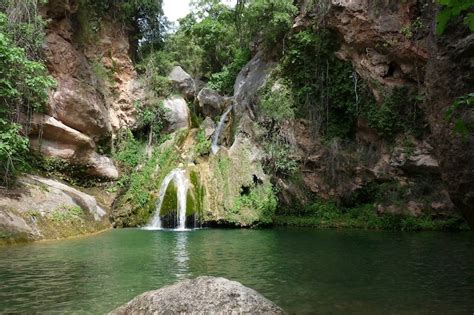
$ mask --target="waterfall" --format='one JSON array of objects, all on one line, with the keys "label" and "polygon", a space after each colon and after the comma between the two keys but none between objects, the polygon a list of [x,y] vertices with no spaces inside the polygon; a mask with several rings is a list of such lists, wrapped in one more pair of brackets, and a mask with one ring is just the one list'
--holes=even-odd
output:
[{"label": "waterfall", "polygon": [[214,155],[215,154],[219,151],[219,147],[218,142],[227,117],[233,108],[233,106],[230,106],[224,113],[221,117],[218,125],[214,133],[212,142],[211,151]]},{"label": "waterfall", "polygon": [[173,181],[177,191],[177,198],[178,202],[177,209],[177,221],[176,230],[186,230],[186,206],[188,187],[188,181],[185,170],[179,169],[179,168],[172,171],[167,175],[163,181],[159,191],[159,197],[154,217],[153,216],[151,223],[146,227],[149,229],[162,229],[162,224],[160,214],[162,205],[166,192],[171,181]]}]

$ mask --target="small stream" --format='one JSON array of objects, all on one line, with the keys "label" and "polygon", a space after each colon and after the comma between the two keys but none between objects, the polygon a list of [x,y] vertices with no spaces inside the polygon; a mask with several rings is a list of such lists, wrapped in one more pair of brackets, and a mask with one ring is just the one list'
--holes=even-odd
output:
[{"label": "small stream", "polygon": [[98,235],[68,240],[0,247],[0,313],[65,312],[101,314],[108,312],[145,291],[155,289],[182,279],[204,275],[221,276],[238,281],[255,289],[291,313],[352,314],[470,314],[474,311],[474,232],[452,233],[425,232],[417,233],[337,230],[276,229],[258,230],[231,230],[205,229],[179,232],[125,229],[109,231]]}]

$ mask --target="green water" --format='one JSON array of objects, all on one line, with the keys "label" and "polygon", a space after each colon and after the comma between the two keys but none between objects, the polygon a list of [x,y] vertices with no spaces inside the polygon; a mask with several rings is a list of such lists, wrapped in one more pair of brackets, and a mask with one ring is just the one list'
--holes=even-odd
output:
[{"label": "green water", "polygon": [[418,233],[284,229],[264,230],[201,230],[186,232],[152,231],[129,229],[111,231],[99,235],[71,240],[5,247],[0,247],[0,313],[19,312],[44,312],[105,313],[126,302],[140,293],[172,283],[180,279],[205,275],[221,276],[238,281],[257,290],[291,313],[354,314],[430,314],[472,314],[474,310],[474,233]]}]

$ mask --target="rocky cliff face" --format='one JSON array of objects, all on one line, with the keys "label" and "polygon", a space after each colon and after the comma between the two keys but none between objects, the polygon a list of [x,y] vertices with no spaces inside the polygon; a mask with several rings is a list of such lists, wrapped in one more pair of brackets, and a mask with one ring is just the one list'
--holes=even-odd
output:
[{"label": "rocky cliff face", "polygon": [[[51,93],[49,104],[44,114],[35,114],[29,124],[29,136],[32,149],[63,165],[62,173],[73,178],[75,170],[80,170],[80,175],[102,180],[115,180],[119,178],[119,170],[112,159],[102,152],[110,150],[113,139],[122,128],[134,128],[136,124],[135,102],[143,101],[144,93],[140,85],[130,55],[129,29],[106,15],[101,19],[99,28],[92,31],[81,16],[91,12],[84,12],[79,1],[61,0],[51,0],[39,10],[47,24],[43,50],[47,68],[58,84]],[[100,189],[97,198],[58,181],[36,176],[28,176],[20,179],[14,189],[0,189],[0,243],[45,239],[59,238],[94,232],[110,227],[109,213],[114,195]]]},{"label": "rocky cliff face", "polygon": [[[403,186],[416,190],[424,179],[434,192],[420,195],[408,194],[404,199],[408,202],[400,206],[391,205],[379,206],[380,211],[401,211],[406,208],[414,215],[424,210],[447,214],[454,209],[452,201],[472,225],[472,197],[473,193],[472,172],[474,168],[472,157],[472,132],[464,138],[453,132],[453,124],[446,117],[446,112],[458,96],[467,94],[473,86],[472,64],[473,36],[465,26],[452,27],[442,36],[434,36],[434,17],[438,7],[429,1],[393,1],[375,2],[367,0],[346,1],[332,0],[327,5],[324,20],[325,26],[336,32],[342,44],[336,56],[352,63],[358,74],[367,81],[376,99],[380,100],[386,88],[403,87],[417,90],[420,95],[426,95],[421,107],[427,124],[427,131],[421,139],[410,139],[410,146],[395,140],[395,146],[386,143],[363,119],[359,119],[357,130],[357,144],[355,148],[345,148],[336,144],[322,150],[316,141],[311,141],[304,120],[292,126],[297,135],[298,147],[302,149],[304,182],[311,191],[328,196],[342,197],[346,193],[354,192],[371,182],[394,179]],[[315,10],[311,11],[306,3],[294,27],[300,29],[314,23],[321,11]],[[333,169],[331,177],[338,177],[338,188],[323,178],[328,167]],[[467,121],[472,121],[472,109],[462,109],[460,115]],[[365,163],[361,152],[370,155]],[[340,161],[332,166],[323,161]]]},{"label": "rocky cliff face", "polygon": [[44,115],[34,116],[31,138],[33,147],[46,156],[63,159],[71,163],[84,166],[91,175],[111,179],[118,179],[119,173],[112,160],[98,152],[100,146],[110,146],[112,137],[122,128],[135,126],[135,103],[143,98],[143,93],[138,82],[135,70],[129,55],[130,47],[127,29],[118,23],[105,17],[101,20],[100,29],[93,32],[86,30],[88,26],[79,18],[81,8],[76,1],[57,0],[51,1],[42,9],[42,13],[48,22],[44,47],[44,52],[48,69],[57,82],[57,87],[51,95],[49,107]]},{"label": "rocky cliff face", "polygon": [[[272,186],[278,188],[280,207],[302,208],[315,199],[334,201],[347,208],[368,204],[374,205],[378,214],[393,214],[417,217],[427,214],[435,218],[451,218],[459,209],[472,224],[474,197],[474,156],[472,132],[462,138],[453,131],[453,120],[447,119],[445,113],[457,97],[470,92],[473,85],[473,63],[474,38],[464,27],[456,26],[441,37],[434,35],[433,26],[436,7],[429,1],[325,0],[324,17],[321,21],[321,8],[315,9],[306,2],[295,22],[293,33],[321,24],[335,33],[341,45],[336,54],[338,58],[352,63],[357,79],[365,81],[380,107],[388,91],[403,87],[423,98],[415,109],[423,113],[422,134],[416,136],[401,133],[388,140],[379,134],[363,116],[358,117],[354,139],[327,139],[314,133],[314,122],[305,118],[294,119],[281,124],[279,132],[291,146],[290,158],[298,162],[295,176],[265,173],[264,162],[267,153],[262,145],[263,131],[258,115],[259,94],[277,63],[259,51],[242,70],[236,80],[233,97],[223,97],[176,66],[169,78],[179,96],[173,96],[164,101],[168,123],[163,131],[169,135],[169,140],[154,148],[149,140],[145,160],[133,172],[145,172],[146,183],[139,181],[135,190],[145,190],[136,204],[132,193],[122,191],[115,204],[111,218],[115,226],[131,226],[144,225],[153,213],[163,178],[175,168],[186,169],[190,182],[187,216],[198,212],[204,221],[249,226],[260,223],[270,223],[276,207]],[[51,0],[41,11],[48,21],[44,51],[48,68],[58,84],[52,94],[47,112],[33,117],[30,134],[32,147],[46,156],[63,160],[70,164],[82,167],[92,176],[114,180],[119,178],[119,172],[112,159],[102,154],[122,128],[135,128],[138,124],[134,103],[146,101],[146,93],[140,85],[130,55],[129,35],[127,28],[104,15],[97,31],[86,32],[80,6],[75,1]],[[44,209],[53,195],[42,196],[40,188],[31,186],[31,179],[25,179],[18,205],[7,192],[0,199],[1,215],[9,217],[16,227],[7,229],[19,231],[30,238],[58,237],[48,232],[35,232],[36,216],[47,217],[53,215],[46,210],[37,214],[26,206],[35,196],[45,201]],[[67,213],[85,203],[68,193],[61,195],[67,205],[52,204],[53,211]],[[220,149],[215,155],[205,149],[217,132],[216,124],[231,105],[231,110],[218,137]],[[472,109],[462,107],[454,113],[468,122],[474,119]],[[165,195],[168,211],[177,205],[171,191]],[[197,127],[195,119],[196,112],[205,120]],[[400,98],[395,105],[406,106]],[[105,223],[102,217],[91,221]]]}]

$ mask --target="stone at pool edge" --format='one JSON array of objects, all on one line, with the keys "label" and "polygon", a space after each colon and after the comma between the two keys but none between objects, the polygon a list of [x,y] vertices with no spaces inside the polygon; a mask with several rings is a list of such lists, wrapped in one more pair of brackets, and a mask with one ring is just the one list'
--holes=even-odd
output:
[{"label": "stone at pool edge", "polygon": [[136,297],[126,304],[110,312],[111,315],[134,314],[206,314],[210,313],[215,314],[286,314],[282,309],[259,293],[237,282],[218,277],[214,277],[202,276],[195,279],[181,281],[175,284],[156,290],[146,292]]}]

